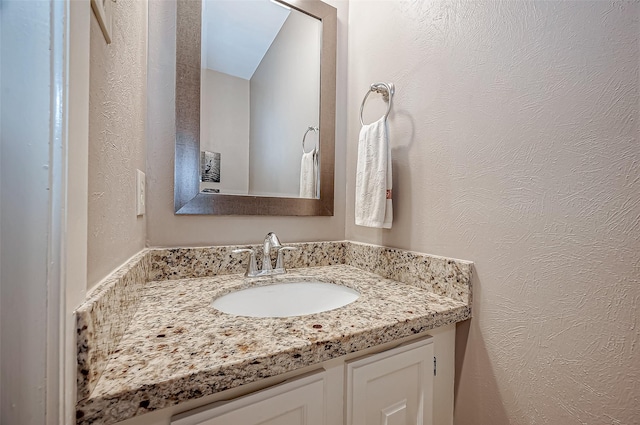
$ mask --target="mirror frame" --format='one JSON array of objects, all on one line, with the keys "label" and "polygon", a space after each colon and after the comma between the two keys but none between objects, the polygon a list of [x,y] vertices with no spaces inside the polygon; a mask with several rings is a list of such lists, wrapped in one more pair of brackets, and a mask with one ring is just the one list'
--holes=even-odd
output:
[{"label": "mirror frame", "polygon": [[[278,0],[283,4],[320,20],[322,25],[322,45],[321,49],[319,138],[320,146],[320,199],[267,197],[248,195],[230,195],[200,192],[200,84],[201,62],[201,21],[202,5],[201,0],[177,0],[176,37],[176,69],[175,108],[176,132],[174,174],[174,214],[205,215],[266,215],[289,216],[333,216],[334,202],[335,134],[337,16],[336,8],[317,0]],[[191,100],[198,99],[198,103]]]}]

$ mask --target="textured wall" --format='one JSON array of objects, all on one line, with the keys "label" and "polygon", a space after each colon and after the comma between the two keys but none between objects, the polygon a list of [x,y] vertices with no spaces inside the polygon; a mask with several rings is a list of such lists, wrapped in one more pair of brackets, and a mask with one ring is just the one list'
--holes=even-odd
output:
[{"label": "textured wall", "polygon": [[175,131],[175,1],[154,1],[149,3],[149,85],[148,116],[149,130],[147,187],[148,193],[147,206],[148,218],[148,246],[202,246],[251,243],[261,242],[268,231],[275,231],[283,242],[330,240],[342,240],[344,236],[344,215],[346,140],[346,61],[348,5],[344,0],[325,1],[338,9],[338,35],[336,129],[335,200],[334,217],[271,217],[249,216],[178,216],[173,213],[173,178]]},{"label": "textured wall", "polygon": [[119,0],[112,4],[113,16],[112,43],[107,45],[94,15],[92,13],[91,32],[89,123],[89,176],[88,235],[88,286],[93,286],[110,272],[144,247],[145,239],[145,217],[136,217],[136,168],[145,171],[146,139],[146,76],[147,54],[147,0]]},{"label": "textured wall", "polygon": [[[349,110],[346,238],[472,260],[477,264],[474,285],[474,319],[458,329],[456,424],[637,424],[640,419],[640,363],[638,313],[640,306],[640,214],[639,65],[640,4],[636,2],[412,1],[351,1],[349,15]],[[353,206],[359,105],[370,83],[382,80],[397,83],[397,95],[389,122],[394,156],[394,226],[389,232],[354,226]]]}]

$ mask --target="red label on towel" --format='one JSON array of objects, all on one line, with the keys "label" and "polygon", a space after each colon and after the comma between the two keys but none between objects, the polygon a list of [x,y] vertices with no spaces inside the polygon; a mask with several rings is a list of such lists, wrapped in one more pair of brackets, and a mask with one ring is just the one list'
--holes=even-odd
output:
[{"label": "red label on towel", "polygon": [[392,199],[392,191],[393,190],[390,189],[386,190],[386,199]]}]

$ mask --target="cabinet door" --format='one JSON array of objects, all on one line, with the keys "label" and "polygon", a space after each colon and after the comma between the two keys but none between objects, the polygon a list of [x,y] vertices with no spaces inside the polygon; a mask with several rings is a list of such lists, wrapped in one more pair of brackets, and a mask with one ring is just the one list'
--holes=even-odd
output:
[{"label": "cabinet door", "polygon": [[232,401],[204,407],[191,412],[187,412],[176,417],[171,421],[172,425],[259,425],[324,425],[324,418],[325,404],[324,400],[325,388],[325,374],[321,372],[275,386]]},{"label": "cabinet door", "polygon": [[347,363],[347,425],[432,425],[433,376],[433,339],[429,338]]}]

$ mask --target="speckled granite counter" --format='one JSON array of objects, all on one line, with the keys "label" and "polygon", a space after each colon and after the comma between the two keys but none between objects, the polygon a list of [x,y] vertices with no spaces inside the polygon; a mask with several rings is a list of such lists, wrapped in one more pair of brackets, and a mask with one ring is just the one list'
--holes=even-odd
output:
[{"label": "speckled granite counter", "polygon": [[[135,310],[127,328],[105,362],[106,366],[90,387],[90,395],[77,403],[78,424],[107,424],[270,377],[469,318],[471,314],[470,289],[462,296],[447,296],[417,282],[403,283],[345,264],[292,269],[288,274],[266,278],[248,279],[239,274],[192,278],[183,278],[179,275],[170,280],[148,282],[138,291]],[[325,281],[352,287],[362,294],[353,304],[331,311],[293,318],[246,318],[221,313],[209,306],[214,298],[236,289],[292,279]],[[447,260],[449,277],[468,289],[472,263]],[[357,244],[348,263],[357,263],[368,246]],[[394,264],[395,273],[408,273],[420,266],[404,267]],[[405,257],[413,255],[424,259],[424,255],[393,250]],[[343,242],[343,259],[350,256]],[[423,278],[433,280],[432,273]],[[458,276],[452,270],[462,270]]]}]

